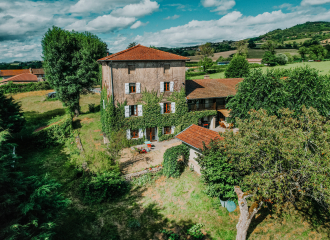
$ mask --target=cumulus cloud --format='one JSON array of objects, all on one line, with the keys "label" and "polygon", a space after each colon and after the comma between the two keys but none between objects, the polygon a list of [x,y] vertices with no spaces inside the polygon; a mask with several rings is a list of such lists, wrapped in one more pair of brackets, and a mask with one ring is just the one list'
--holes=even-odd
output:
[{"label": "cumulus cloud", "polygon": [[180,17],[180,15],[172,15],[174,16],[169,16],[163,19],[166,20],[172,20],[176,19]]},{"label": "cumulus cloud", "polygon": [[140,21],[135,22],[130,28],[133,29],[135,29],[141,27],[142,26],[146,26],[149,22],[144,23]]},{"label": "cumulus cloud", "polygon": [[236,3],[234,0],[202,0],[201,2],[203,6],[208,8],[210,7],[214,7],[216,8],[211,11],[213,12],[217,12],[220,14],[222,14],[226,12],[234,7]]},{"label": "cumulus cloud", "polygon": [[137,3],[141,0],[97,0],[93,1],[89,0],[79,0],[78,2],[73,5],[69,7],[69,12],[74,13],[87,13],[96,12],[94,13],[101,12],[105,12],[111,10],[112,10],[118,7],[122,7],[128,4]]},{"label": "cumulus cloud", "polygon": [[114,10],[111,14],[114,16],[136,17],[140,17],[151,14],[159,9],[159,5],[157,2],[148,0],[144,0],[139,3],[135,4],[130,4],[125,6],[125,7]]},{"label": "cumulus cloud", "polygon": [[328,3],[330,3],[330,0],[303,0],[301,3],[302,6],[313,5],[320,5]]}]

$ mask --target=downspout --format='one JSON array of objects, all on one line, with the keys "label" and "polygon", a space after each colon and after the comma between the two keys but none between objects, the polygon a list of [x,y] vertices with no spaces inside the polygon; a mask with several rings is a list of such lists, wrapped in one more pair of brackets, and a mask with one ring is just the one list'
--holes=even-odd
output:
[{"label": "downspout", "polygon": [[113,77],[112,62],[111,60],[110,64],[111,72],[111,80],[112,94],[112,101],[114,105],[114,92]]}]

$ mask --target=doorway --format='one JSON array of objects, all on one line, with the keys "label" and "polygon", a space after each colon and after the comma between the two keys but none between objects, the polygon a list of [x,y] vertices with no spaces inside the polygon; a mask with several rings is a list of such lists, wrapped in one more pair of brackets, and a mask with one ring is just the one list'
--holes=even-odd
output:
[{"label": "doorway", "polygon": [[146,128],[146,136],[147,140],[151,142],[156,141],[157,141],[158,137],[157,136],[157,128],[155,127],[149,127],[151,128]]}]

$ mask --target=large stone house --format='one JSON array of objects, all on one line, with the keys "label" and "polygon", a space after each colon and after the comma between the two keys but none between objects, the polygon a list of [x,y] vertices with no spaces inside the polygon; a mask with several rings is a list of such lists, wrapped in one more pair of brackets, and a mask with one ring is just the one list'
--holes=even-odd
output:
[{"label": "large stone house", "polygon": [[[213,79],[185,80],[186,62],[190,60],[189,58],[147,47],[139,45],[97,60],[102,66],[102,88],[106,89],[108,98],[113,97],[115,103],[122,103],[127,102],[125,109],[125,118],[143,116],[143,106],[139,104],[143,91],[164,93],[164,100],[159,103],[161,108],[161,114],[175,113],[175,102],[168,102],[166,99],[174,92],[185,88],[186,92],[186,99],[190,111],[216,110],[217,114],[213,116],[209,116],[199,119],[198,125],[206,128],[213,129],[218,126],[219,121],[225,121],[229,116],[229,112],[225,107],[227,97],[236,94],[235,85],[244,79]],[[127,129],[127,139],[146,137],[150,141],[158,140],[158,131],[162,131],[162,134],[173,134],[176,126],[166,126],[160,128],[156,126],[137,130],[131,129]]]}]

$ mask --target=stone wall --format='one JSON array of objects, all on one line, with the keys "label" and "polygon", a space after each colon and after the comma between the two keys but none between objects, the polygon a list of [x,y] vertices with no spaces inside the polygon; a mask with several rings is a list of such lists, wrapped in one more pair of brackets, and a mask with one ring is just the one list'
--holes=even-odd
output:
[{"label": "stone wall", "polygon": [[190,148],[190,154],[188,164],[189,167],[193,166],[195,172],[199,174],[200,176],[201,174],[201,168],[197,161],[194,159],[197,158],[197,151],[193,150],[195,149]]}]

